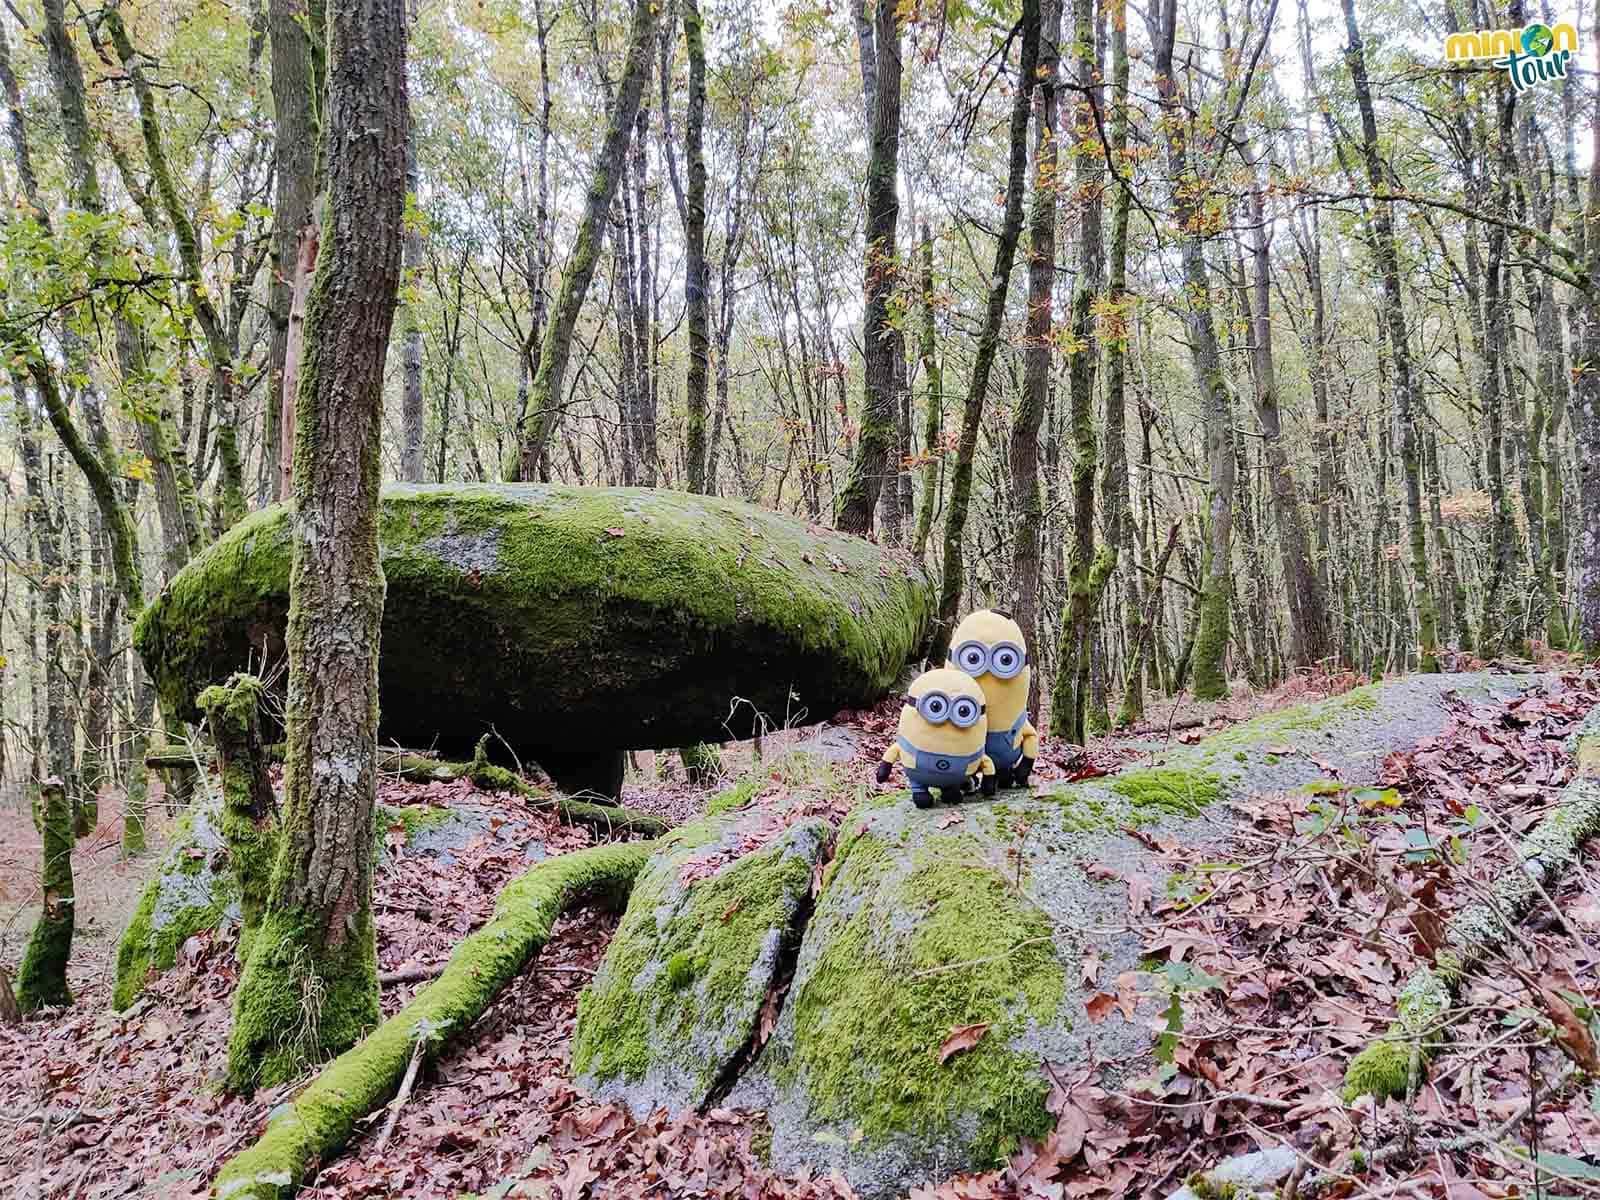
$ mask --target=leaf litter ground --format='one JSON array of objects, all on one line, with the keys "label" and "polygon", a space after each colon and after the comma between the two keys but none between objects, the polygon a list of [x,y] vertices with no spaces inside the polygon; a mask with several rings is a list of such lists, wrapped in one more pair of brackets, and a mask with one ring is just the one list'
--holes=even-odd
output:
[{"label": "leaf litter ground", "polygon": [[[1163,1000],[1155,1062],[1133,1074],[1107,1063],[1068,1070],[1046,1063],[1058,1128],[1000,1169],[919,1187],[912,1200],[1158,1196],[1229,1154],[1287,1145],[1301,1155],[1300,1194],[1457,1197],[1600,1194],[1600,1103],[1572,1060],[1593,1061],[1600,878],[1582,862],[1503,956],[1470,978],[1458,1023],[1413,1100],[1342,1100],[1343,1064],[1392,1020],[1399,987],[1437,942],[1448,914],[1478,898],[1510,860],[1509,843],[1543,816],[1572,770],[1563,740],[1597,698],[1595,678],[1575,676],[1511,705],[1458,703],[1451,730],[1386,762],[1381,786],[1257,796],[1238,804],[1241,832],[1224,846],[1156,845],[1174,873],[1164,894],[1130,886],[1129,924],[1146,939],[1146,970],[1104,980],[1089,958],[1084,980],[1095,987],[1082,1018],[1095,1022],[1153,992]],[[376,1148],[384,1113],[301,1194],[311,1197],[537,1196],[560,1200],[636,1197],[846,1198],[853,1193],[840,1179],[775,1176],[763,1163],[760,1115],[729,1110],[639,1121],[574,1089],[567,1061],[578,995],[602,957],[615,917],[588,910],[564,918],[539,960],[420,1081],[383,1150]],[[232,941],[196,937],[130,1013],[108,1013],[106,971],[79,970],[77,1006],[0,1033],[0,1176],[7,1196],[196,1196],[224,1158],[249,1142],[292,1086],[240,1101],[219,1092],[235,967]],[[465,933],[487,920],[500,887],[524,868],[528,841],[560,854],[591,839],[508,797],[493,798],[500,820],[448,860],[409,852],[398,829],[377,887],[380,969],[407,982],[385,985],[385,1013],[404,1003]],[[1046,756],[1038,777],[1051,781],[1101,773],[1137,756],[1137,750],[1109,741],[1090,752]],[[459,806],[485,800],[463,783],[384,786],[388,804]],[[845,715],[869,746],[884,741],[893,723],[892,707]],[[668,783],[655,800],[676,814],[686,810],[685,788]],[[961,1029],[929,1054],[958,1053]]]}]

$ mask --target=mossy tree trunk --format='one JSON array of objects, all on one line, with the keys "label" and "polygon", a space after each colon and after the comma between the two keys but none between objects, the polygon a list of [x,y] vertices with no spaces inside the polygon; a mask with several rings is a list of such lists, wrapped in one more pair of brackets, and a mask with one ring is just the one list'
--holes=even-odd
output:
[{"label": "mossy tree trunk", "polygon": [[[1037,644],[1044,507],[1039,477],[1040,431],[1050,403],[1054,351],[1053,318],[1058,156],[1057,85],[1062,0],[1041,0],[1041,43],[1038,88],[1040,96],[1034,131],[1034,182],[1029,219],[1028,295],[1022,390],[1010,433],[1009,458],[1018,516],[1012,555],[1012,614],[1030,647]],[[1033,671],[1030,686],[1029,711],[1037,721],[1041,671]]]},{"label": "mossy tree trunk", "polygon": [[268,0],[268,27],[271,57],[271,82],[276,133],[274,182],[276,191],[267,305],[271,325],[265,403],[266,472],[272,501],[285,499],[288,481],[278,465],[284,460],[282,411],[286,400],[284,382],[297,251],[303,231],[312,224],[318,157],[317,117],[325,74],[324,47],[325,12],[322,0]]},{"label": "mossy tree trunk", "polygon": [[[1477,652],[1489,658],[1516,642],[1506,594],[1514,568],[1511,499],[1506,473],[1506,408],[1517,399],[1506,394],[1502,368],[1510,349],[1508,326],[1513,299],[1511,273],[1506,263],[1507,231],[1499,224],[1488,228],[1484,298],[1485,312],[1484,352],[1480,400],[1485,416],[1485,473],[1491,505],[1489,559],[1484,580]],[[1509,144],[1514,106],[1510,90],[1501,85],[1496,91],[1501,143],[1499,169],[1506,172],[1510,165]],[[1502,211],[1510,211],[1510,178],[1504,178],[1496,200]]]},{"label": "mossy tree trunk", "polygon": [[920,331],[918,351],[925,380],[925,422],[923,443],[922,502],[917,518],[912,550],[914,557],[920,561],[924,558],[942,485],[944,456],[941,445],[943,414],[943,377],[938,353],[937,330],[934,312],[933,243],[925,223],[920,230]]},{"label": "mossy tree trunk", "polygon": [[[897,188],[901,113],[901,47],[897,4],[879,0],[870,32],[861,32],[864,94],[870,117],[870,157],[867,171],[863,333],[864,391],[857,445],[849,475],[836,507],[835,527],[843,532],[865,536],[872,531],[874,514],[897,440],[896,365],[904,356],[903,336],[889,312],[898,277],[897,238],[899,203]],[[875,58],[875,79],[867,75],[869,54]]]},{"label": "mossy tree trunk", "polygon": [[276,806],[268,772],[269,759],[262,736],[259,710],[264,687],[256,676],[235,673],[224,685],[213,685],[197,698],[218,753],[223,799],[221,825],[239,890],[241,914],[240,959],[246,962],[265,907],[277,845]]},{"label": "mossy tree trunk", "polygon": [[[1421,399],[1419,382],[1411,360],[1391,202],[1378,200],[1370,211],[1374,228],[1373,244],[1382,278],[1384,322],[1389,334],[1389,347],[1393,366],[1396,413],[1401,435],[1401,459],[1406,497],[1406,517],[1411,568],[1414,580],[1420,669],[1425,672],[1439,671],[1437,613],[1427,557],[1425,528],[1421,499],[1421,456],[1418,443],[1418,422]],[[1387,193],[1388,186],[1379,150],[1377,126],[1364,53],[1353,0],[1342,0],[1349,41],[1345,53],[1361,116],[1363,157],[1369,184],[1375,193]]]},{"label": "mossy tree trunk", "polygon": [[1251,216],[1257,231],[1252,251],[1251,307],[1250,320],[1255,409],[1262,430],[1269,491],[1288,601],[1290,633],[1288,659],[1291,666],[1312,667],[1328,655],[1330,643],[1325,587],[1313,561],[1297,484],[1284,443],[1272,339],[1270,226],[1259,163],[1252,163]]},{"label": "mossy tree trunk", "polygon": [[144,73],[145,57],[135,50],[116,6],[107,6],[101,22],[131,83],[138,107],[140,131],[154,188],[174,235],[183,276],[185,295],[205,338],[215,417],[215,433],[219,478],[212,524],[213,534],[220,534],[245,514],[242,461],[238,441],[238,400],[233,357],[223,316],[218,311],[203,280],[202,248],[189,203],[178,191],[178,182],[167,155],[153,89]]},{"label": "mossy tree trunk", "polygon": [[39,811],[43,845],[42,908],[19,967],[16,990],[19,1006],[25,1014],[42,1007],[71,1004],[72,998],[65,975],[70,956],[75,922],[72,853],[74,836],[72,806],[62,779],[53,777],[40,784]]},{"label": "mossy tree trunk", "polygon": [[[689,344],[689,358],[686,382],[686,449],[688,490],[702,494],[708,488],[707,422],[709,373],[709,275],[706,259],[706,170],[703,143],[706,99],[704,35],[699,0],[684,0],[682,19],[688,63],[688,95],[685,130],[687,193],[685,208],[685,297]],[[670,119],[670,110],[663,101],[664,119]]]},{"label": "mossy tree trunk", "polygon": [[1235,476],[1230,403],[1211,306],[1210,274],[1204,256],[1204,240],[1214,220],[1207,209],[1204,182],[1192,173],[1188,155],[1188,120],[1173,67],[1176,15],[1174,0],[1164,0],[1151,22],[1158,96],[1163,113],[1169,171],[1173,187],[1176,222],[1181,232],[1181,254],[1185,285],[1184,317],[1194,370],[1203,401],[1209,480],[1205,523],[1207,534],[1197,630],[1190,655],[1194,695],[1200,699],[1220,699],[1229,693],[1224,663],[1230,632],[1232,530]]},{"label": "mossy tree trunk", "polygon": [[378,552],[378,496],[384,363],[398,298],[409,116],[405,76],[405,18],[402,0],[339,0],[329,11],[329,79],[325,126],[328,198],[323,241],[310,300],[303,370],[297,399],[287,725],[286,813],[267,904],[236,994],[229,1054],[229,1084],[243,1090],[292,1078],[305,1064],[344,1051],[378,1022],[379,1000],[371,898],[378,706],[378,653],[385,584]]},{"label": "mossy tree trunk", "polygon": [[[1129,563],[1122,574],[1128,600],[1126,614],[1136,611],[1139,593],[1132,555],[1132,520],[1126,444],[1126,393],[1129,337],[1132,329],[1131,301],[1127,291],[1127,251],[1132,195],[1130,185],[1118,180],[1112,208],[1112,229],[1108,255],[1107,295],[1098,321],[1106,355],[1104,435],[1105,449],[1101,491],[1105,538],[1102,553],[1102,574],[1107,583],[1126,545]],[[1111,0],[1112,90],[1111,130],[1106,156],[1123,171],[1129,134],[1128,101],[1130,66],[1127,49],[1126,0]],[[1137,688],[1137,670],[1126,674]]]},{"label": "mossy tree trunk", "polygon": [[1086,720],[1090,706],[1091,670],[1099,603],[1116,561],[1117,545],[1109,535],[1097,551],[1095,543],[1095,488],[1100,449],[1094,426],[1094,386],[1098,339],[1094,328],[1104,270],[1101,224],[1101,190],[1105,149],[1098,143],[1098,126],[1093,112],[1100,102],[1096,86],[1098,77],[1093,0],[1074,0],[1071,56],[1074,72],[1075,193],[1079,201],[1078,273],[1072,301],[1068,365],[1069,425],[1073,445],[1071,527],[1067,574],[1067,599],[1061,622],[1051,716],[1053,733],[1073,744],[1084,745],[1089,733]]},{"label": "mossy tree trunk", "polygon": [[503,467],[507,481],[530,481],[536,479],[540,460],[546,454],[564,392],[564,380],[577,321],[598,261],[606,219],[626,167],[627,152],[644,88],[651,69],[652,47],[658,5],[651,0],[635,0],[623,75],[588,190],[573,252],[563,276],[555,309],[545,332],[537,370],[520,407],[515,441]]},{"label": "mossy tree trunk", "polygon": [[965,402],[944,532],[944,570],[930,660],[940,663],[946,659],[960,604],[964,573],[963,540],[971,499],[975,453],[990,376],[999,349],[1006,298],[1021,232],[1028,157],[1027,134],[1033,89],[1037,82],[1041,17],[1039,0],[1023,0],[1020,23],[1021,35],[1017,79],[1009,125],[1009,157],[1004,216],[996,249],[983,326],[978,341]]}]

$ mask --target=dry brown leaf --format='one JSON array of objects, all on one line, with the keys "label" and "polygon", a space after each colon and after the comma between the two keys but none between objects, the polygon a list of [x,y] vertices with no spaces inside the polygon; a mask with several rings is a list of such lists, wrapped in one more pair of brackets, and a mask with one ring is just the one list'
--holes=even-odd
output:
[{"label": "dry brown leaf", "polygon": [[953,1056],[976,1046],[989,1028],[989,1023],[978,1023],[955,1027],[942,1044],[939,1051],[939,1062],[942,1066]]},{"label": "dry brown leaf", "polygon": [[1096,1024],[1102,1023],[1117,1003],[1117,997],[1109,993],[1097,993],[1086,1000],[1085,1007],[1087,1015],[1091,1023]]}]

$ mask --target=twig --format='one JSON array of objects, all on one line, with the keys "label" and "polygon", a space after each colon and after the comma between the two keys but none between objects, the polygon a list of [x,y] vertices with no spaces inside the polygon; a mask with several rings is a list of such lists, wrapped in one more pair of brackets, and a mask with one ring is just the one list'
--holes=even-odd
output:
[{"label": "twig", "polygon": [[391,1138],[404,1105],[410,1097],[423,1056],[427,1038],[423,1030],[419,1029],[414,1039],[411,1057],[398,1094],[389,1107],[389,1115],[375,1148],[377,1153],[381,1154]]}]

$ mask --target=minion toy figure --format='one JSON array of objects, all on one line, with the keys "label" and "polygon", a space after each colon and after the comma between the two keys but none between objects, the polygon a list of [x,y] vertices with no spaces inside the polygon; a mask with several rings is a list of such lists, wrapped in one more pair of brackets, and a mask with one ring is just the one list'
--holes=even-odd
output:
[{"label": "minion toy figure", "polygon": [[980,685],[987,705],[988,729],[985,748],[994,765],[999,788],[1026,787],[1039,750],[1038,732],[1028,718],[1027,705],[1032,672],[1020,626],[1003,612],[981,609],[967,616],[954,631],[948,665],[968,674]]},{"label": "minion toy figure", "polygon": [[984,695],[977,683],[962,671],[943,668],[927,671],[912,682],[900,714],[897,735],[875,770],[878,783],[888,782],[894,764],[899,762],[910,785],[913,803],[919,808],[930,808],[933,802],[932,790],[938,790],[942,799],[955,799],[980,787],[984,795],[996,794],[995,767],[984,747],[987,731]]}]

